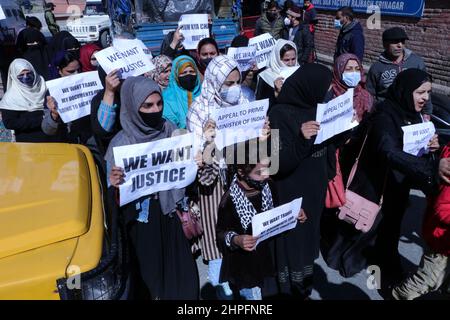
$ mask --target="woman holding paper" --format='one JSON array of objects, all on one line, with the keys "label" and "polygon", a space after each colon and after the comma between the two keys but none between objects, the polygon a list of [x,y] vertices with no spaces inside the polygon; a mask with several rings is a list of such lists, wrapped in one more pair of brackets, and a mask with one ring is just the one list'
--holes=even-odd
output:
[{"label": "woman holding paper", "polygon": [[379,266],[383,273],[382,285],[388,286],[393,281],[401,279],[403,274],[398,247],[402,219],[408,205],[409,195],[411,188],[419,189],[426,193],[432,192],[437,184],[439,162],[433,154],[439,147],[436,134],[428,143],[430,153],[422,156],[417,156],[404,151],[404,135],[402,127],[427,123],[420,114],[429,98],[431,90],[431,76],[424,71],[417,69],[408,69],[398,75],[389,89],[387,99],[376,106],[374,114],[360,125],[360,131],[346,147],[349,153],[357,154],[368,131],[366,147],[363,151],[359,163],[358,170],[350,186],[351,190],[378,204],[383,195],[381,222],[373,227],[377,235],[374,246],[368,255],[368,264],[375,264]]},{"label": "woman holding paper", "polygon": [[[69,123],[63,123],[58,112],[58,108],[64,107],[57,104],[56,100],[52,96],[48,95],[46,97],[46,107],[44,110],[44,117],[42,121],[42,129],[47,135],[57,137],[60,141],[73,143],[86,144],[88,139],[92,136],[92,129],[89,115],[83,117]],[[78,74],[81,68],[81,63],[73,54],[65,51],[61,51],[54,58],[55,65],[54,66],[55,70],[53,71],[57,78],[67,77]]]},{"label": "woman holding paper", "polygon": [[258,82],[256,90],[256,100],[259,100],[269,98],[269,110],[274,105],[283,85],[284,80],[297,69],[299,65],[297,59],[297,49],[295,44],[291,41],[279,39],[272,51],[268,62],[267,69],[262,72],[258,75]]},{"label": "woman holding paper", "polygon": [[23,59],[15,59],[10,65],[8,73],[7,91],[0,101],[0,111],[2,115],[2,121],[7,129],[14,130],[17,142],[48,142],[53,140],[42,131],[41,125],[44,114],[44,107],[45,95],[47,90],[44,78],[37,74],[31,63]]},{"label": "woman holding paper", "polygon": [[[218,151],[214,153],[215,147],[214,139],[216,126],[213,117],[216,109],[241,104],[249,102],[243,96],[240,85],[241,78],[237,63],[225,55],[214,58],[209,64],[205,72],[205,78],[202,85],[202,93],[194,102],[189,110],[187,121],[187,129],[196,134],[196,138],[200,141],[203,154],[203,161],[198,173],[198,178],[200,199],[201,219],[204,232],[201,242],[202,255],[204,260],[208,261],[208,276],[213,286],[219,286],[219,275],[221,264],[221,255],[217,247],[215,230],[218,208],[226,182],[226,166]],[[221,284],[226,295],[232,295],[227,284]]]},{"label": "woman holding paper", "polygon": [[172,68],[167,89],[163,91],[163,97],[165,102],[165,106],[163,116],[175,124],[178,128],[185,129],[186,127],[186,119],[188,112],[188,110],[194,100],[200,95],[201,89],[201,85],[200,74],[193,58],[186,56],[180,56],[173,61]]},{"label": "woman holding paper", "polygon": [[[140,271],[140,275],[152,299],[198,299],[199,291],[199,283],[196,265],[190,250],[190,245],[182,230],[181,223],[175,212],[177,205],[185,196],[185,188],[173,190],[164,191],[148,196],[144,196],[122,207],[121,210],[138,265],[132,268],[133,272]],[[114,147],[154,141],[170,137],[177,128],[174,124],[162,117],[164,107],[160,87],[152,80],[141,76],[127,78],[123,84],[120,93],[121,98],[120,121],[123,129],[114,137],[109,146],[105,157],[109,174],[109,181],[113,187],[117,188],[124,180],[124,173],[123,168],[116,167],[113,151]]]},{"label": "woman holding paper", "polygon": [[278,199],[281,206],[303,196],[302,207],[309,219],[303,224],[299,224],[276,239],[275,244],[278,278],[281,294],[288,295],[301,299],[307,299],[312,291],[313,267],[314,261],[319,255],[320,231],[320,219],[324,208],[328,179],[328,155],[326,142],[315,146],[314,140],[321,126],[316,122],[317,103],[323,103],[331,84],[332,74],[325,66],[317,64],[307,64],[287,79],[278,98],[278,102],[269,113],[272,129],[279,129],[279,171],[274,177],[277,189]]}]

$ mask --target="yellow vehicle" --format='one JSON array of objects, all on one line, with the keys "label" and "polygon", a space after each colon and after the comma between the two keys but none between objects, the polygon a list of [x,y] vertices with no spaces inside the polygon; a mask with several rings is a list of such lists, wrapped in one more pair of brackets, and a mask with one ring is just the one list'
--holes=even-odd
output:
[{"label": "yellow vehicle", "polygon": [[116,211],[111,209],[104,200],[102,185],[94,159],[90,151],[84,146],[71,144],[19,143],[0,143],[0,299],[116,299],[123,295],[126,279],[123,262],[125,254]]}]

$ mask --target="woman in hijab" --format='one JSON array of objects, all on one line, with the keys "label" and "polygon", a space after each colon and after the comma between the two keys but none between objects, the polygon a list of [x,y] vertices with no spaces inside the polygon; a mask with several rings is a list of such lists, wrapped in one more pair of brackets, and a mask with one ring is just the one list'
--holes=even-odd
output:
[{"label": "woman in hijab", "polygon": [[97,70],[97,69],[99,65],[97,60],[94,55],[97,52],[101,50],[101,48],[95,44],[86,44],[81,47],[80,52],[80,60],[82,68],[82,72],[94,71]]},{"label": "woman in hijab", "polygon": [[26,46],[23,50],[22,58],[30,62],[33,66],[36,72],[46,80],[49,80],[49,58],[45,38],[41,32],[33,28],[28,28],[22,32],[23,36],[23,41]]},{"label": "woman in hijab", "polygon": [[176,124],[178,128],[185,129],[186,127],[186,118],[189,108],[194,100],[200,95],[201,89],[201,85],[200,74],[194,60],[188,56],[180,56],[174,60],[167,89],[163,91],[163,97],[165,102],[165,106],[163,116],[167,119]]},{"label": "woman in hijab", "polygon": [[216,42],[213,38],[203,38],[198,44],[196,55],[197,65],[201,75],[202,79],[203,79],[205,71],[208,65],[211,60],[219,55],[219,50],[218,46]]},{"label": "woman in hijab", "polygon": [[356,118],[358,122],[362,121],[364,115],[372,110],[373,104],[373,99],[370,93],[365,88],[365,78],[363,66],[356,55],[348,53],[345,53],[338,57],[335,62],[333,70],[333,78],[332,83],[333,99],[341,95],[346,93],[348,89],[353,88],[354,90],[354,99],[353,101]]},{"label": "woman in hijab", "polygon": [[[89,115],[83,117],[68,123],[63,123],[58,113],[58,109],[64,106],[58,106],[56,101],[52,96],[47,96],[46,101],[45,115],[42,122],[42,128],[46,134],[58,136],[61,141],[86,145],[88,139],[92,136],[92,132]],[[53,72],[57,78],[66,77],[78,74],[80,72],[81,66],[80,61],[71,53],[65,51],[58,53],[54,61],[55,63],[55,68]]]},{"label": "woman in hijab", "polygon": [[160,55],[153,58],[152,61],[155,67],[150,73],[149,71],[149,77],[155,81],[160,87],[163,92],[168,86],[169,84],[169,78],[171,73],[172,67],[172,59],[164,55]]},{"label": "woman in hijab", "polygon": [[80,48],[81,46],[78,40],[71,34],[67,31],[61,31],[54,35],[53,40],[50,44],[50,54],[53,58],[57,53],[62,51],[66,51],[72,53],[78,60],[80,57]]},{"label": "woman in hijab", "polygon": [[[215,135],[215,123],[212,119],[215,110],[248,102],[243,96],[240,86],[241,79],[237,63],[227,56],[218,56],[209,63],[205,73],[201,94],[194,102],[189,110],[187,121],[187,129],[195,133],[196,137],[201,143],[204,163],[198,172],[198,180],[200,200],[201,219],[204,232],[201,242],[203,259],[208,262],[208,275],[213,286],[219,286],[219,278],[222,259],[217,247],[215,229],[219,204],[225,189],[226,181],[226,165],[224,159],[220,157],[219,152],[212,154],[215,147],[213,136]],[[228,296],[232,294],[227,284],[221,284],[222,288]]]},{"label": "woman in hijab", "polygon": [[317,103],[323,103],[331,84],[332,74],[325,66],[317,64],[307,64],[286,80],[278,98],[278,102],[269,113],[269,117],[272,129],[279,129],[279,141],[272,140],[272,143],[279,143],[279,169],[277,174],[273,177],[278,191],[280,206],[303,196],[302,208],[308,218],[304,224],[299,224],[293,229],[279,236],[275,241],[275,253],[280,293],[304,300],[311,294],[312,286],[314,260],[319,256],[320,224],[320,219],[324,206],[328,180],[327,165],[327,149],[326,142],[315,146],[314,141],[320,127],[316,120]]},{"label": "woman in hijab", "polygon": [[8,73],[7,91],[0,101],[0,109],[2,116],[3,123],[7,129],[14,130],[17,142],[47,142],[52,140],[41,130],[41,125],[44,114],[44,105],[46,90],[45,79],[37,74],[30,62],[23,59],[15,59],[10,65]]},{"label": "woman in hijab", "polygon": [[271,53],[268,64],[267,69],[258,74],[258,83],[256,91],[256,99],[259,100],[269,98],[270,102],[269,103],[270,107],[274,105],[285,80],[282,73],[289,67],[297,67],[299,66],[297,59],[297,49],[295,44],[291,41],[281,39],[277,41]]},{"label": "woman in hijab", "polygon": [[[185,188],[155,193],[149,196],[144,196],[126,205],[121,208],[125,220],[128,233],[139,264],[138,269],[152,299],[198,299],[199,289],[198,275],[195,262],[190,250],[190,245],[183,232],[180,221],[175,212],[177,205],[185,196]],[[171,136],[176,127],[173,123],[162,118],[163,108],[163,102],[160,87],[152,80],[142,76],[127,78],[121,88],[121,100],[120,119],[122,130],[114,137],[109,146],[105,158],[108,164],[109,172],[109,179],[112,186],[118,188],[124,178],[123,169],[115,166],[113,151],[114,147],[124,146],[160,140]]]},{"label": "woman in hijab", "polygon": [[[421,112],[429,99],[431,88],[431,76],[424,71],[417,69],[407,69],[398,75],[389,89],[387,99],[376,106],[373,118],[370,119],[366,147],[362,154],[358,171],[350,187],[354,191],[366,197],[377,204],[383,195],[382,216],[376,231],[377,235],[374,248],[369,257],[368,263],[378,265],[383,271],[383,286],[388,285],[403,275],[398,248],[401,223],[408,204],[409,195],[411,188],[419,189],[426,193],[432,192],[437,184],[439,159],[432,154],[440,147],[436,134],[428,144],[430,153],[420,156],[415,156],[403,151],[403,126],[418,124],[424,122]],[[359,143],[356,153],[360,150],[361,143]]]}]

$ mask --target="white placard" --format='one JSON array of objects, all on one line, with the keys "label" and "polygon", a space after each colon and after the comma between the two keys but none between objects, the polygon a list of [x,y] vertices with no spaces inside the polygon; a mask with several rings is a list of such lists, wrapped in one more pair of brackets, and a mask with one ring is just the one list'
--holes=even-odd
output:
[{"label": "white placard", "polygon": [[405,126],[402,127],[403,133],[403,151],[407,153],[411,154],[415,156],[420,156],[429,152],[428,144],[429,142],[436,132],[434,124],[431,121],[423,123]]},{"label": "white placard", "polygon": [[194,133],[163,139],[157,141],[118,147],[113,148],[114,157],[116,165],[124,169],[125,175],[125,181],[120,187],[120,207],[143,196],[153,194],[157,192],[162,191],[182,188],[187,186],[195,180],[197,172],[197,165],[194,159],[197,152],[194,142]]},{"label": "white placard", "polygon": [[243,72],[252,69],[252,68],[256,61],[256,50],[255,46],[250,46],[252,47],[240,47],[236,48],[234,47],[230,47],[227,52],[227,55],[238,63],[238,67],[240,72]]},{"label": "white placard", "polygon": [[121,79],[125,79],[131,76],[138,76],[150,71],[155,68],[151,61],[144,51],[142,41],[135,39],[130,40],[128,39],[115,39],[112,46],[95,53],[95,56],[99,63],[107,74],[116,69],[120,69],[121,75]]},{"label": "white placard", "polygon": [[294,66],[292,67],[285,67],[281,69],[280,75],[284,80],[285,81],[294,73],[298,70],[299,66]]},{"label": "white placard", "polygon": [[262,241],[296,227],[302,203],[302,198],[298,198],[289,203],[283,205],[262,213],[253,216],[252,221],[252,233],[253,237],[258,237],[256,246]]},{"label": "white placard", "polygon": [[319,144],[331,138],[336,135],[346,131],[355,127],[359,124],[354,117],[353,100],[353,87],[344,94],[332,100],[326,104],[318,104],[316,117],[316,121],[320,123],[320,129],[315,140],[314,144]]},{"label": "white placard", "polygon": [[264,99],[245,104],[229,107],[217,109],[213,117],[216,123],[216,133],[215,142],[218,149],[221,150],[225,147],[233,144],[245,141],[259,137],[261,134],[261,129],[263,128],[269,106],[269,99]]},{"label": "white placard", "polygon": [[256,49],[256,61],[258,69],[260,69],[266,66],[273,48],[275,47],[276,41],[269,33],[265,33],[249,40],[249,46],[254,46]]},{"label": "white placard", "polygon": [[188,50],[192,50],[197,49],[198,44],[201,40],[210,36],[209,32],[208,19],[208,14],[186,14],[181,16],[178,24],[181,28],[181,32],[184,37],[183,44],[184,48]]},{"label": "white placard", "polygon": [[93,98],[103,87],[99,78],[97,71],[91,71],[47,81],[46,84],[50,94],[57,101],[57,110],[63,122],[66,123],[73,121],[90,114],[91,110],[91,102]]},{"label": "white placard", "polygon": [[1,5],[0,6],[0,20],[2,20],[6,19],[6,17]]}]

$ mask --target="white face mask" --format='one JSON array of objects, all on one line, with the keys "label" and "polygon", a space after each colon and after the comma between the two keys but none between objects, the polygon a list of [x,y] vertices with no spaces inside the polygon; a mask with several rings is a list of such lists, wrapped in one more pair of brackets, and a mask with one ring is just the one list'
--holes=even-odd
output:
[{"label": "white face mask", "polygon": [[342,79],[347,86],[350,87],[356,87],[359,83],[361,80],[361,73],[359,72],[344,72],[343,75]]},{"label": "white face mask", "polygon": [[241,96],[241,86],[239,85],[233,85],[233,86],[226,88],[222,89],[220,93],[220,96],[222,100],[232,105],[236,105],[238,103]]},{"label": "white face mask", "polygon": [[285,27],[286,25],[288,28],[291,24],[291,20],[290,19],[286,17],[284,20]]}]

